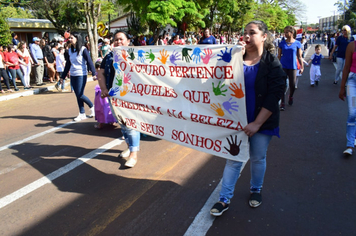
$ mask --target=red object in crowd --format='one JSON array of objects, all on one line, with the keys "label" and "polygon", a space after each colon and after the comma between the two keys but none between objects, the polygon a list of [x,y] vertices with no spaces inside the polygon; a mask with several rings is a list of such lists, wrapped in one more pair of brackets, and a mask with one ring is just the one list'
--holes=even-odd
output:
[{"label": "red object in crowd", "polygon": [[239,40],[242,41],[243,41],[243,36],[241,36]]}]

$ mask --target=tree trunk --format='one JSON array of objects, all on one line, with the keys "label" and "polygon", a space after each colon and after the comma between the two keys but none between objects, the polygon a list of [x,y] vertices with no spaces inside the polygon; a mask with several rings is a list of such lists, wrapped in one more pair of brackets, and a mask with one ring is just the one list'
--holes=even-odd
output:
[{"label": "tree trunk", "polygon": [[95,4],[93,0],[88,0],[84,5],[87,28],[87,31],[89,39],[90,45],[90,54],[93,62],[94,64],[98,57],[98,46],[97,48],[98,36],[97,29],[98,17],[101,11],[101,4]]}]

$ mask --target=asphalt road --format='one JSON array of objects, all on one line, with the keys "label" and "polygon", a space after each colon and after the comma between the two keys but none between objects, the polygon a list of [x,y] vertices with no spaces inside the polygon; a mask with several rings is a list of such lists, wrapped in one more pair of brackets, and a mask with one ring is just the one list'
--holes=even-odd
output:
[{"label": "asphalt road", "polygon": [[[318,87],[310,87],[308,66],[300,79],[293,106],[286,106],[286,110],[281,113],[281,139],[273,138],[268,151],[267,170],[263,192],[263,204],[255,209],[250,208],[247,202],[249,195],[249,165],[244,169],[236,187],[235,195],[228,211],[214,220],[207,211],[200,212],[220,181],[225,163],[224,159],[206,154],[165,141],[149,137],[142,138],[138,164],[133,169],[125,169],[124,162],[116,157],[126,146],[122,141],[119,127],[107,126],[101,130],[94,129],[95,119],[89,119],[75,123],[71,121],[78,113],[74,93],[49,92],[0,102],[0,220],[0,235],[117,235],[122,236],[205,235],[259,235],[263,236],[288,235],[355,235],[356,190],[355,157],[345,158],[342,154],[346,144],[345,134],[346,130],[347,104],[338,99],[339,86],[332,85],[335,69],[332,63],[326,59],[321,62],[322,77]],[[93,100],[95,82],[88,82],[85,94]],[[186,231],[193,223],[199,230],[210,224],[207,231]],[[193,220],[202,213],[209,222]],[[313,49],[306,56],[306,60],[313,53]],[[325,47],[321,53],[326,54]]]}]

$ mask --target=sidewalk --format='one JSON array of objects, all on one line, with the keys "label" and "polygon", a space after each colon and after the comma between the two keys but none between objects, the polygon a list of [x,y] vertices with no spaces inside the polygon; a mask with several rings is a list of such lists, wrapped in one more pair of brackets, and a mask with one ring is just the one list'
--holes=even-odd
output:
[{"label": "sidewalk", "polygon": [[[21,97],[29,96],[42,93],[49,91],[57,91],[55,87],[55,84],[57,83],[51,83],[47,82],[46,85],[40,86],[33,85],[34,89],[24,90],[22,84],[17,86],[20,90],[16,92],[15,90],[13,93],[7,92],[4,94],[0,93],[0,102],[3,101],[9,100]],[[89,82],[93,81],[92,76],[93,75],[88,75],[87,80],[87,82]],[[70,85],[70,83],[68,79],[67,79],[65,83],[65,87],[71,86]],[[6,88],[5,85],[2,87]]]}]

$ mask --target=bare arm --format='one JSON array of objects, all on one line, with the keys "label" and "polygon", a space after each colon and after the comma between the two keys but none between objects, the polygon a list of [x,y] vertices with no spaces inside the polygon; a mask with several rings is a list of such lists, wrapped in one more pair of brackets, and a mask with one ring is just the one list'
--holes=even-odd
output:
[{"label": "bare arm", "polygon": [[355,48],[355,44],[354,42],[350,42],[347,47],[345,55],[345,63],[344,68],[342,73],[341,88],[340,86],[339,98],[344,101],[346,96],[346,93],[345,86],[349,75],[352,62],[352,56]]},{"label": "bare arm", "polygon": [[243,130],[244,130],[245,134],[251,137],[257,132],[264,123],[272,114],[272,112],[265,108],[262,108],[261,110],[254,121],[245,126]]}]

